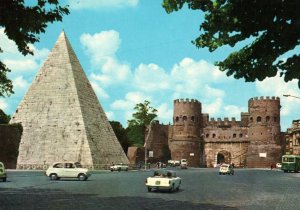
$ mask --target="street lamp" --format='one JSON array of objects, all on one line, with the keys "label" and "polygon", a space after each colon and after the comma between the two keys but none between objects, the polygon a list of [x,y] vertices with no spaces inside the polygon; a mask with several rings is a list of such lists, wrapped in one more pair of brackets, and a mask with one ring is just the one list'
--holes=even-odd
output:
[{"label": "street lamp", "polygon": [[300,97],[291,95],[289,94],[283,94],[284,97],[292,97],[300,99]]},{"label": "street lamp", "polygon": [[153,118],[150,122],[149,126],[149,130],[147,136],[145,140],[144,146],[145,150],[145,166],[144,167],[146,171],[147,167],[147,142],[149,138],[152,126],[152,123],[154,119]]}]

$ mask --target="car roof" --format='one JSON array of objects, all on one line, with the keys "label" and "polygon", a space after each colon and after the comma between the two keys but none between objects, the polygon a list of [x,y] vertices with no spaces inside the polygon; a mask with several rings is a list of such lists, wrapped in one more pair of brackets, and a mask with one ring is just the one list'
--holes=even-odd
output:
[{"label": "car roof", "polygon": [[60,162],[55,162],[51,165],[60,164],[73,163],[73,164],[78,163],[80,164],[80,162],[68,161],[64,161]]}]

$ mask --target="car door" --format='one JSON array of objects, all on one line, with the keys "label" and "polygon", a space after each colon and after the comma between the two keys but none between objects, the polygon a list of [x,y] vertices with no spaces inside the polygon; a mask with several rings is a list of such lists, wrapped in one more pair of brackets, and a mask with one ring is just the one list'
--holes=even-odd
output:
[{"label": "car door", "polygon": [[65,163],[64,168],[64,175],[62,176],[67,177],[77,177],[77,173],[76,166],[72,163]]}]

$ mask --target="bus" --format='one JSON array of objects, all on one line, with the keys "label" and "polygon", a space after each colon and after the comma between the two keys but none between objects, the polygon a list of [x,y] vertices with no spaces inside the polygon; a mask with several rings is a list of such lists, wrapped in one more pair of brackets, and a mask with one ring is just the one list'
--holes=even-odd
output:
[{"label": "bus", "polygon": [[283,155],[282,158],[282,165],[281,170],[283,170],[285,172],[291,172],[291,171],[295,172],[299,172],[300,170],[300,156],[294,155]]}]

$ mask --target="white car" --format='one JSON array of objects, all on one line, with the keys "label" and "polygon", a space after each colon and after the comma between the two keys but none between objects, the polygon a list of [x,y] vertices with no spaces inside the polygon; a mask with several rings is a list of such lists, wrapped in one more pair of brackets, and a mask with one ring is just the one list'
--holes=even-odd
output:
[{"label": "white car", "polygon": [[282,164],[280,163],[276,163],[276,168],[281,168],[282,166]]},{"label": "white car", "polygon": [[114,171],[119,171],[119,172],[123,170],[124,171],[128,171],[128,165],[121,163],[119,164],[117,164],[110,166],[110,170],[113,172]]},{"label": "white car", "polygon": [[227,174],[230,175],[234,175],[234,170],[232,164],[223,164],[220,166],[219,173],[220,175],[224,174],[223,175]]},{"label": "white car", "polygon": [[57,162],[53,164],[52,164],[45,172],[48,177],[50,177],[51,180],[57,180],[61,178],[76,178],[82,181],[84,181],[88,179],[91,175],[89,169],[85,168],[83,168],[79,162]]},{"label": "white car", "polygon": [[147,178],[145,182],[145,184],[148,190],[148,192],[151,192],[152,189],[161,190],[168,190],[169,192],[176,191],[174,190],[178,191],[180,187],[181,182],[181,178],[176,176],[176,172],[168,170],[155,170],[153,176]]},{"label": "white car", "polygon": [[186,159],[181,159],[180,163],[181,161],[180,165],[181,169],[187,169],[188,164]]}]

